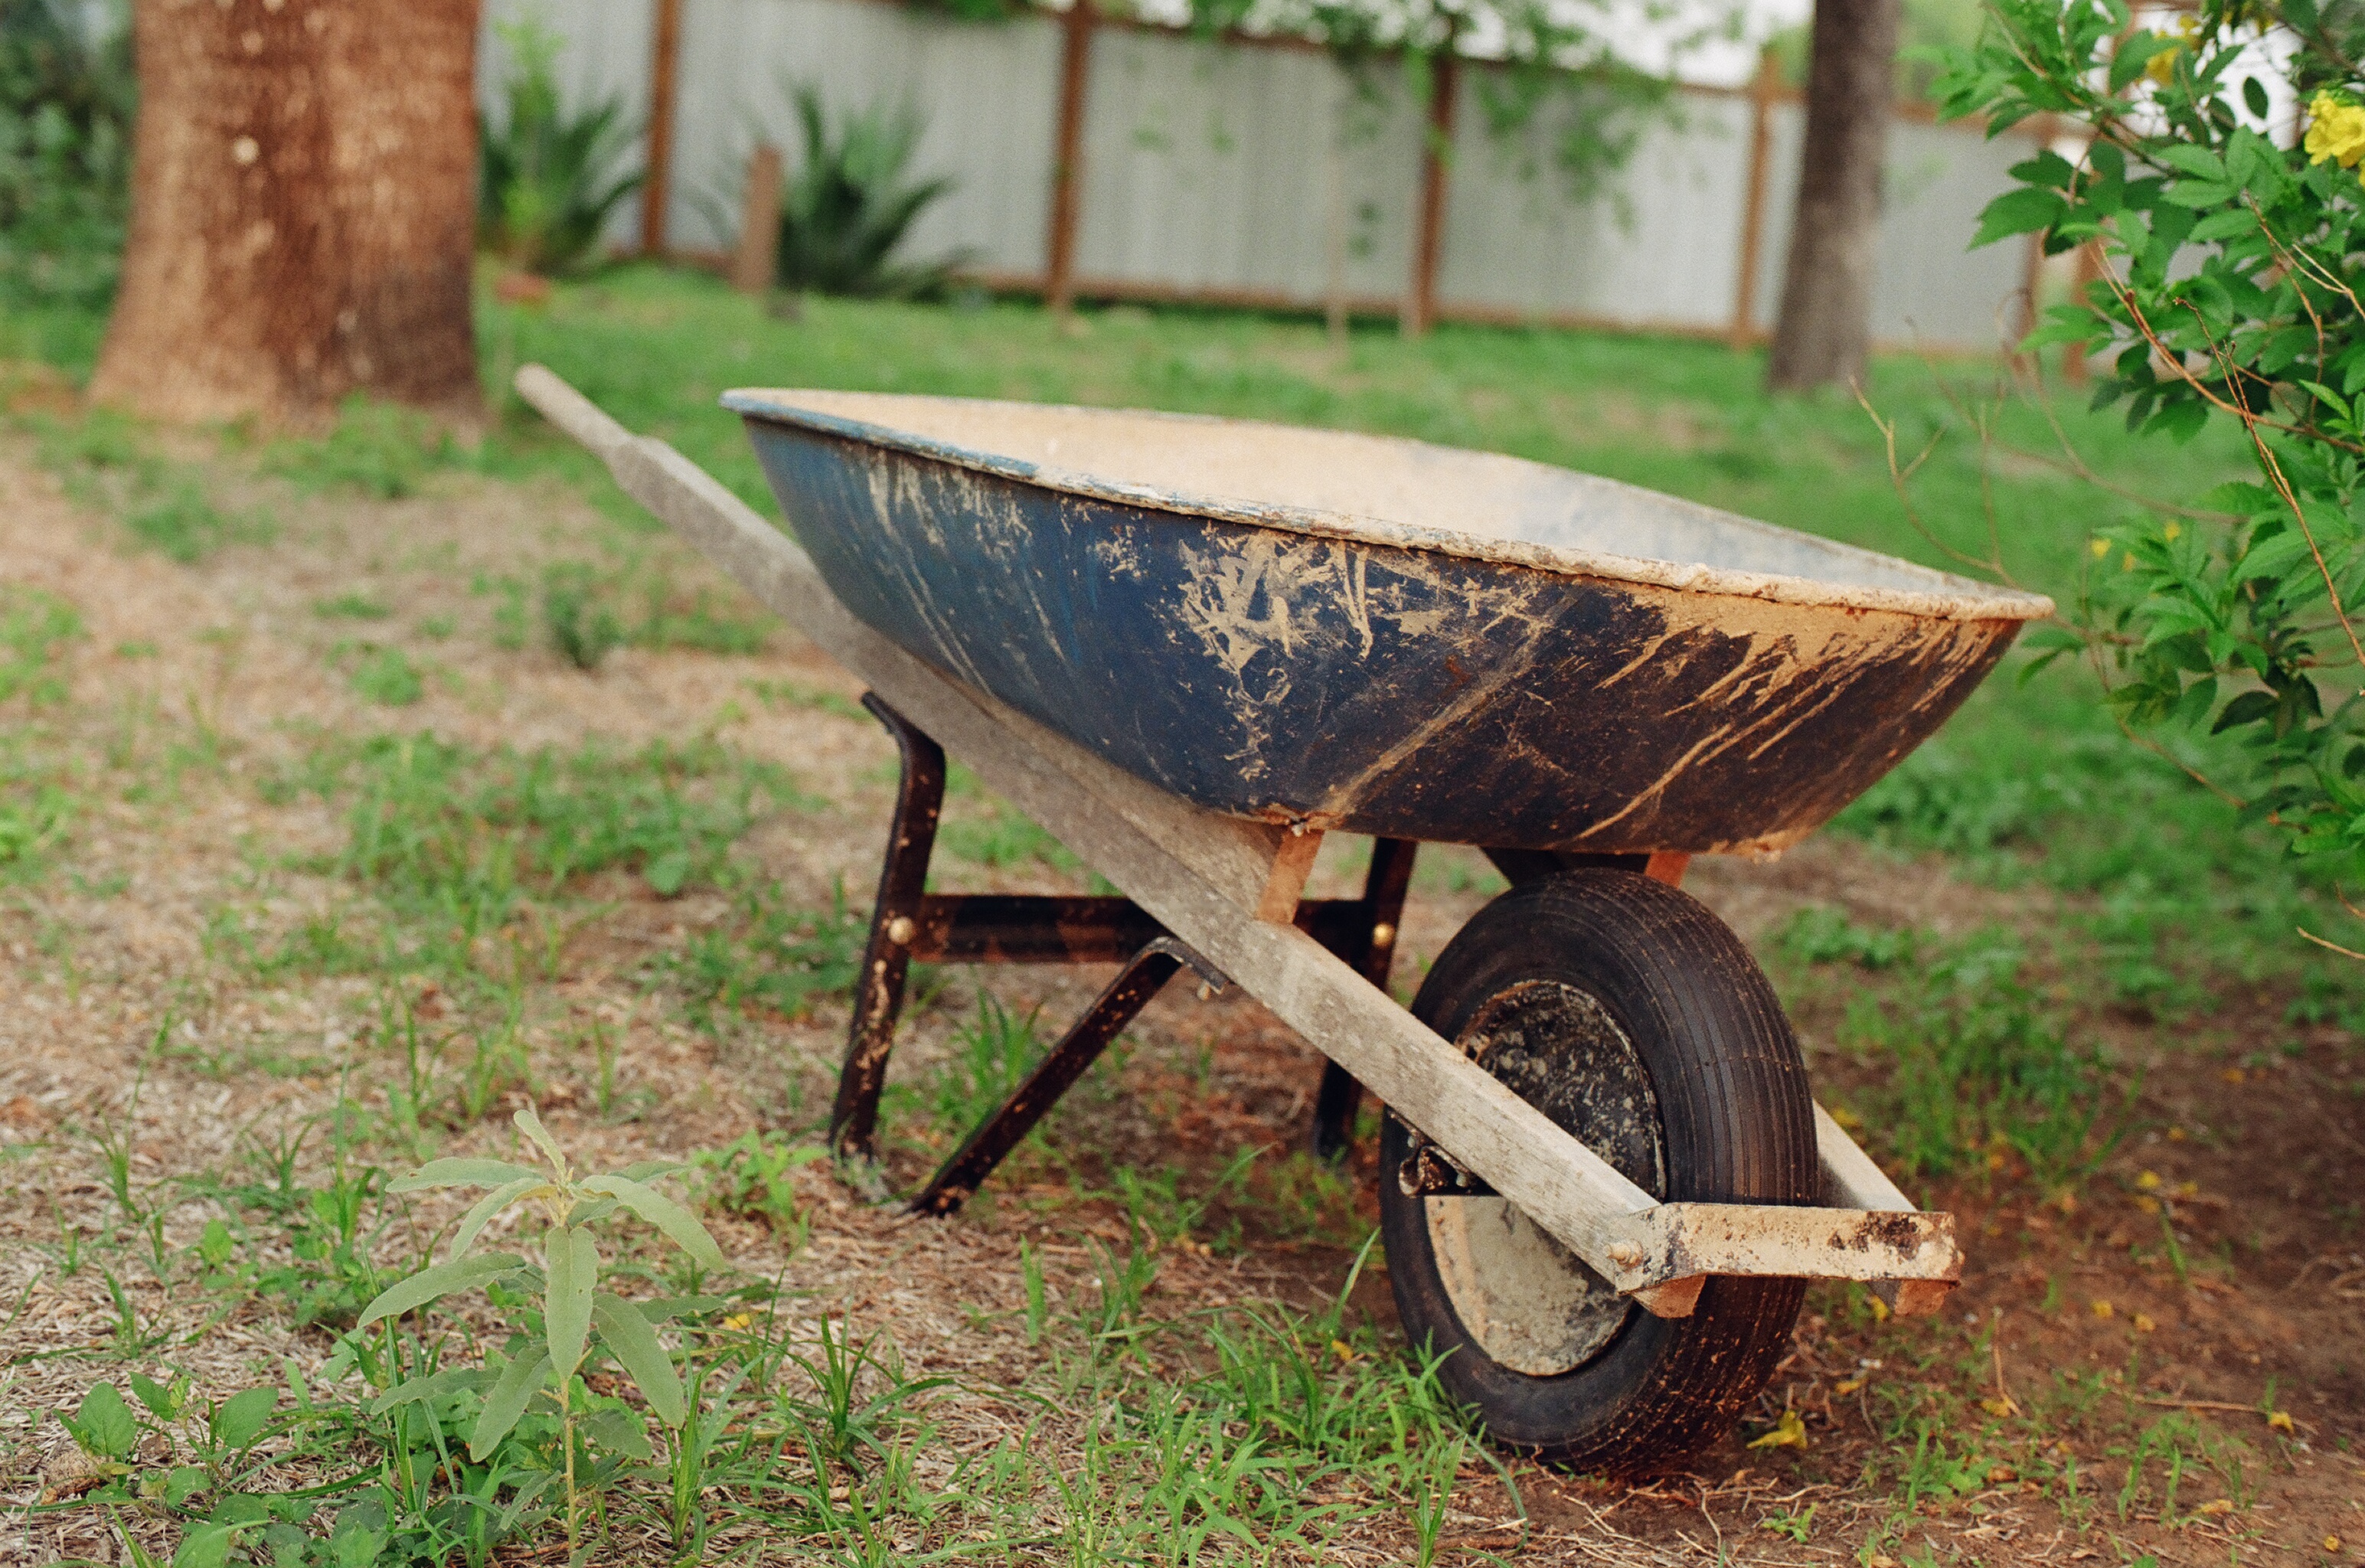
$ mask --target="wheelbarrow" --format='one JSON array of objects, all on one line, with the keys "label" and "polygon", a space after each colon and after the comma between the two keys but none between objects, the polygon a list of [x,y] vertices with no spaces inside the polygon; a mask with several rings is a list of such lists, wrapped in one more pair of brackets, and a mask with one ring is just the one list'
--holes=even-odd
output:
[{"label": "wheelbarrow", "polygon": [[[1678,886],[1694,854],[1774,854],[1818,826],[1936,729],[2050,602],[1552,466],[1406,441],[1161,414],[824,391],[732,392],[794,538],[662,442],[633,435],[543,367],[524,368],[521,395],[604,460],[621,486],[863,680],[903,765],[830,1133],[841,1162],[874,1160],[877,1112],[910,962],[1114,962],[1117,978],[910,1202],[921,1213],[950,1214],[1176,973],[1246,990],[1326,1055],[1310,1139],[1325,1157],[1345,1149],[1362,1091],[1383,1103],[1378,1201],[1391,1284],[1407,1338],[1444,1354],[1439,1375],[1499,1443],[1585,1469],[1635,1473],[1675,1463],[1729,1431],[1784,1350],[1809,1279],[1861,1280],[1900,1315],[1937,1311],[1961,1271],[1951,1215],[1920,1212],[1812,1099],[1799,1050],[1774,992],[1738,937]],[[949,752],[1104,876],[1123,897],[932,895],[925,886]],[[1511,883],[1440,952],[1407,1012],[1385,990],[1419,843],[1476,846]],[[1370,834],[1371,865],[1359,899],[1301,896],[1326,834]]]}]

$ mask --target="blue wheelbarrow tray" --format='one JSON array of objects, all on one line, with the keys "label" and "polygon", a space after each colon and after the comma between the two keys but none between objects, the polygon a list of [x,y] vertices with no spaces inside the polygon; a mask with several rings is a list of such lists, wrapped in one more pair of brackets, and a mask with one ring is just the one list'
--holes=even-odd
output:
[{"label": "blue wheelbarrow tray", "polygon": [[2023,621],[2051,613],[2052,602],[1568,469],[1411,441],[1192,416],[938,398],[800,390],[732,391],[790,524],[834,593],[862,622],[940,671],[999,699],[1144,780],[1216,812],[1317,829],[1496,847],[1598,852],[1777,852],[1821,824],[1934,731],[1998,661]]}]

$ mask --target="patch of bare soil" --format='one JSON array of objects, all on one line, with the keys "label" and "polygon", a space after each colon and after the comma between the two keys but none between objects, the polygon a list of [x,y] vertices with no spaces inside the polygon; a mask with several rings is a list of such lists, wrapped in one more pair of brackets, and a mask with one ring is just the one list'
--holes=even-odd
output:
[{"label": "patch of bare soil", "polygon": [[[73,1459],[55,1413],[129,1358],[180,1366],[210,1391],[318,1367],[331,1339],[252,1299],[170,1283],[221,1204],[183,1195],[145,1236],[120,1237],[120,1191],[152,1197],[176,1180],[256,1172],[303,1133],[295,1165],[319,1170],[340,1093],[384,1112],[409,1070],[385,1025],[383,987],[369,974],[259,973],[223,944],[226,911],[270,938],[356,899],[353,887],[303,857],[335,855],[346,833],[343,805],[262,788],[323,737],[425,730],[481,747],[716,739],[785,769],[812,803],[768,818],[745,844],[800,908],[867,903],[893,790],[892,745],[846,706],[857,685],[787,632],[753,656],[622,649],[588,675],[541,646],[501,647],[493,583],[613,546],[616,532],[568,490],[444,476],[405,501],[308,495],[255,480],[283,532],[185,566],[131,548],[115,524],[72,507],[18,445],[0,447],[0,582],[42,588],[76,607],[86,633],[64,654],[67,701],[0,709],[20,751],[50,759],[72,799],[66,847],[39,876],[0,888],[0,1487],[22,1504],[56,1493]],[[2134,1137],[2077,1202],[2046,1204],[2007,1169],[1933,1196],[1962,1216],[1972,1266],[1945,1318],[1877,1322],[1863,1293],[1819,1288],[1784,1366],[1745,1428],[1685,1474],[1638,1488],[1556,1474],[1513,1459],[1525,1520],[1489,1464],[1467,1464],[1444,1535],[1449,1551],[1565,1563],[1796,1562],[2356,1562],[2365,1542],[2365,1269],[2358,1058],[2343,1036],[2285,1027],[2276,998],[2229,1001],[2209,1051],[2187,1050],[2169,1028],[2111,1021],[2122,1054],[2146,1064]],[[1378,1172],[1366,1137],[1344,1185],[1284,1155],[1305,1140],[1320,1059],[1252,1001],[1200,998],[1176,985],[1117,1051],[958,1219],[929,1223],[864,1204],[815,1164],[794,1178],[812,1233],[793,1252],[759,1223],[715,1221],[735,1264],[790,1291],[787,1310],[888,1331],[915,1373],[944,1376],[939,1464],[1004,1443],[1031,1418],[1062,1442],[1073,1425],[1009,1394],[1047,1365],[1023,1331],[1022,1241],[1037,1249],[1055,1301],[1086,1291],[1089,1240],[1123,1235],[1108,1187],[1119,1164],[1181,1167],[1189,1192],[1243,1148],[1271,1149],[1236,1217],[1244,1246],[1168,1249],[1152,1301],[1177,1313],[1231,1302],[1317,1302],[1343,1286]],[[521,1025],[543,1114],[587,1167],[717,1148],[752,1128],[811,1129],[826,1105],[846,1014],[837,1001],[801,1019],[754,1014],[701,1033],[649,968],[730,913],[719,894],[656,900],[620,884],[576,924],[534,936],[550,957]],[[1752,939],[1810,902],[1839,905],[1870,925],[2018,925],[2042,945],[2047,905],[1824,840],[1772,865],[1701,864],[1690,887]],[[1022,969],[943,976],[907,1013],[887,1116],[890,1172],[908,1183],[946,1150],[918,1093],[984,991],[1055,1025],[1084,1006],[1106,971]],[[1497,883],[1468,851],[1429,853],[1405,924],[1400,992]],[[0,1562],[120,1556],[111,1524],[84,1513],[17,1511],[0,1520]],[[427,678],[415,705],[381,707],[354,687],[359,643],[401,647]],[[945,886],[1078,890],[1082,873],[1033,860],[995,867],[947,859]],[[1808,1007],[1799,1026],[1820,1076],[1844,1086],[1865,1070],[1833,1045],[1834,1019]],[[1326,1561],[1404,1561],[1412,1539],[1406,1529],[1337,1541]],[[642,542],[678,583],[729,590],[663,539]],[[1352,846],[1332,845],[1312,891],[1351,889]],[[1383,1265],[1366,1269],[1352,1304],[1392,1322]],[[444,1147],[506,1148],[507,1124],[492,1115]],[[366,622],[320,613],[347,593],[390,608]],[[1744,1447],[1789,1411],[1805,1446]],[[435,994],[412,991],[426,1034],[458,1025]],[[413,1248],[445,1212],[427,1205],[384,1249]],[[995,808],[972,795],[953,800],[947,821],[990,823]]]}]

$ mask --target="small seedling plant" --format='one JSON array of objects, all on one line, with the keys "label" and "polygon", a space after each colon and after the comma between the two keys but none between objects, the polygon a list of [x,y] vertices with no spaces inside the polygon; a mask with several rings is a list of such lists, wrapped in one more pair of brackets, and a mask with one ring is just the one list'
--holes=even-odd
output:
[{"label": "small seedling plant", "polygon": [[[561,1440],[569,1541],[576,1541],[579,1525],[578,1439],[636,1460],[654,1453],[641,1417],[609,1401],[591,1409],[579,1372],[595,1348],[612,1358],[676,1443],[689,1415],[682,1381],[656,1331],[657,1325],[700,1304],[692,1297],[634,1303],[604,1289],[599,1228],[626,1215],[646,1222],[703,1270],[720,1270],[724,1262],[714,1238],[689,1211],[649,1183],[678,1168],[660,1161],[637,1164],[620,1172],[578,1175],[530,1106],[515,1113],[515,1125],[544,1163],[532,1166],[492,1159],[437,1159],[391,1183],[390,1193],[463,1186],[488,1189],[461,1219],[445,1259],[393,1285],[364,1308],[356,1327],[365,1330],[461,1292],[484,1288],[536,1310],[543,1328],[541,1340],[515,1343],[486,1388],[469,1442],[469,1458],[483,1464],[538,1399],[555,1406]],[[537,1214],[543,1225],[539,1262],[518,1253],[473,1250],[493,1219],[517,1206]],[[378,1398],[375,1413],[449,1393],[448,1373],[406,1380]]]}]

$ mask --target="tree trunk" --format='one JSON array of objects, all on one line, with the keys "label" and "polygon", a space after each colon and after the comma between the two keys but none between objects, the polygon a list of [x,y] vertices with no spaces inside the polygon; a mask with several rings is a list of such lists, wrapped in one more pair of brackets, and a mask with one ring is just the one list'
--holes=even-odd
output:
[{"label": "tree trunk", "polygon": [[1882,180],[1900,16],[1900,0],[1815,0],[1801,174],[1767,382],[1777,390],[1799,390],[1834,382],[1854,383],[1862,375],[1867,351]]},{"label": "tree trunk", "polygon": [[140,92],[132,179],[132,217],[121,282],[91,391],[94,398],[162,419],[195,421],[258,417],[267,422],[316,421],[355,391],[415,405],[465,421],[481,412],[470,308],[477,132],[473,85],[478,0],[135,0],[134,43]]}]

